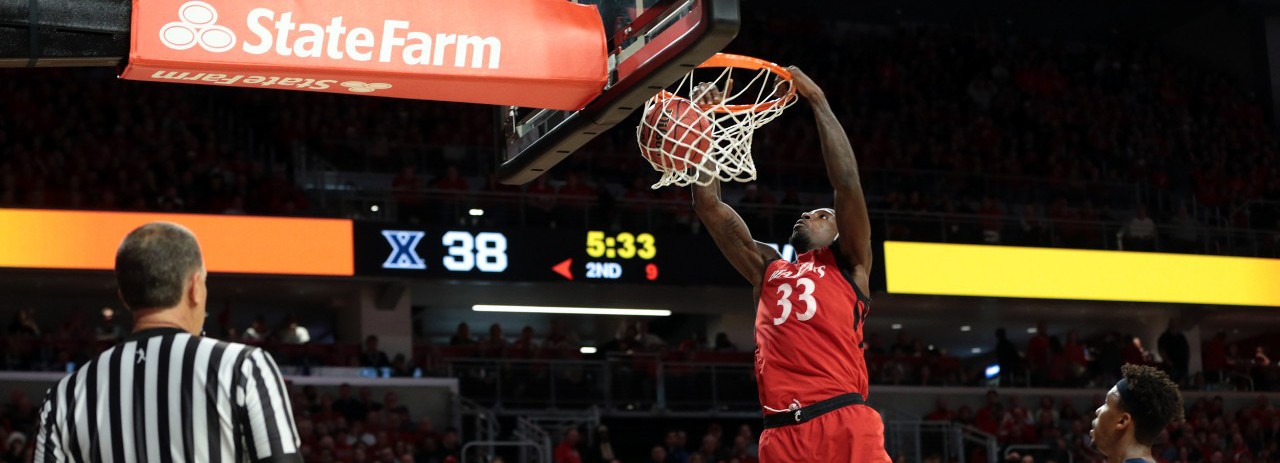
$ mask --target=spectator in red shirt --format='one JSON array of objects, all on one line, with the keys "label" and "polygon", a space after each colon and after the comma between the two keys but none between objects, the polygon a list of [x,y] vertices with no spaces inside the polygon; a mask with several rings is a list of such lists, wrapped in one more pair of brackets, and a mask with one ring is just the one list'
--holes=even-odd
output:
[{"label": "spectator in red shirt", "polygon": [[1018,407],[1013,407],[1010,412],[1004,414],[1001,419],[997,434],[998,438],[1005,443],[1017,443],[1024,444],[1035,443],[1036,439],[1036,428],[1029,420],[1025,409]]},{"label": "spectator in red shirt", "polygon": [[1037,421],[1041,421],[1043,416],[1048,416],[1050,422],[1056,423],[1058,421],[1059,415],[1058,411],[1054,408],[1054,404],[1053,400],[1050,396],[1046,395],[1041,397],[1040,402],[1040,408],[1034,413],[1036,414],[1035,418]]},{"label": "spectator in red shirt", "polygon": [[501,357],[509,345],[503,335],[501,326],[497,323],[493,323],[489,329],[489,337],[482,340],[478,343],[479,352],[482,357]]},{"label": "spectator in red shirt", "polygon": [[440,190],[460,192],[465,192],[469,190],[469,186],[461,176],[456,166],[449,166],[443,176],[435,180],[433,187]]},{"label": "spectator in red shirt", "polygon": [[711,432],[703,436],[702,443],[697,452],[691,454],[691,461],[694,456],[699,456],[705,461],[711,463],[716,463],[727,459],[727,453],[721,448],[719,438]]},{"label": "spectator in red shirt", "polygon": [[566,434],[563,440],[559,443],[555,449],[553,459],[553,463],[582,463],[582,459],[580,453],[576,448],[580,438],[579,432],[575,429],[570,429]]},{"label": "spectator in red shirt", "polygon": [[1255,406],[1248,411],[1248,418],[1258,420],[1261,427],[1271,427],[1273,417],[1275,416],[1276,411],[1273,407],[1269,399],[1264,395],[1259,395],[1256,400]]},{"label": "spectator in red shirt", "polygon": [[999,428],[1000,420],[1004,414],[1004,406],[1000,403],[997,391],[992,390],[987,392],[986,400],[986,404],[976,412],[974,423],[975,426],[990,434],[995,434]]},{"label": "spectator in red shirt", "polygon": [[740,435],[735,438],[733,448],[730,454],[730,459],[738,461],[740,463],[758,463],[758,459],[755,457],[749,454],[748,449],[749,442],[747,437]]},{"label": "spectator in red shirt", "polygon": [[416,218],[421,219],[421,208],[423,204],[423,198],[421,194],[424,185],[422,180],[416,174],[414,167],[406,166],[392,181],[393,196],[397,204],[401,222]]},{"label": "spectator in red shirt", "polygon": [[1060,387],[1066,385],[1070,371],[1068,358],[1061,341],[1058,336],[1050,336],[1050,346],[1051,360],[1047,375],[1048,381],[1048,385],[1055,387]]},{"label": "spectator in red shirt", "polygon": [[449,426],[445,431],[440,443],[439,454],[444,456],[446,462],[451,457],[455,459],[459,458],[461,448],[457,429]]},{"label": "spectator in red shirt", "polygon": [[1252,457],[1251,451],[1244,441],[1243,436],[1236,432],[1232,437],[1232,441],[1230,450],[1231,460],[1236,462],[1245,461],[1251,461]]},{"label": "spectator in red shirt", "polygon": [[532,357],[537,346],[534,337],[534,329],[530,326],[526,325],[522,330],[519,338],[512,343],[510,351],[514,357]]},{"label": "spectator in red shirt", "polygon": [[405,166],[400,173],[393,179],[392,184],[393,193],[398,203],[405,204],[417,203],[420,199],[418,191],[423,187],[423,182],[416,174],[414,166]]},{"label": "spectator in red shirt", "polygon": [[1066,343],[1063,347],[1068,366],[1068,374],[1069,386],[1076,386],[1075,380],[1081,378],[1087,368],[1086,348],[1078,342],[1078,336],[1075,330],[1069,331]]},{"label": "spectator in red shirt", "polygon": [[1218,331],[1211,340],[1205,343],[1202,354],[1202,364],[1207,381],[1218,382],[1222,380],[1222,373],[1227,365],[1226,346],[1225,342],[1226,334],[1222,331]]},{"label": "spectator in red shirt", "polygon": [[925,416],[925,421],[950,421],[955,417],[955,413],[949,409],[947,401],[944,397],[939,397],[936,402],[935,409]]}]

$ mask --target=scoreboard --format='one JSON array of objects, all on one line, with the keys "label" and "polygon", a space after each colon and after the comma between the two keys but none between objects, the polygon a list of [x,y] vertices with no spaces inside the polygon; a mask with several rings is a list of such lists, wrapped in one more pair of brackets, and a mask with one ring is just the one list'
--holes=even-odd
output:
[{"label": "scoreboard", "polygon": [[[561,230],[533,228],[462,228],[416,227],[357,222],[354,227],[356,275],[511,281],[557,281],[683,285],[745,285],[746,281],[731,267],[710,238],[683,233],[667,233],[645,230],[614,231],[598,229]],[[795,255],[788,244],[779,249],[787,259]]]}]

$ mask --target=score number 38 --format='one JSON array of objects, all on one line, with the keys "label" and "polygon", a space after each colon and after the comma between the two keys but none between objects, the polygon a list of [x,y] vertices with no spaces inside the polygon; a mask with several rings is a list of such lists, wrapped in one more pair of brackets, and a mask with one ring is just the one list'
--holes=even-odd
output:
[{"label": "score number 38", "polygon": [[636,257],[647,260],[654,258],[656,254],[655,237],[647,232],[636,235],[625,232],[620,233],[613,237],[607,237],[603,231],[588,231],[586,242],[586,252],[588,256],[595,258],[603,257],[629,259]]},{"label": "score number 38", "polygon": [[443,265],[449,270],[455,272],[466,272],[477,269],[483,272],[497,273],[505,271],[508,265],[506,237],[500,233],[484,232],[473,235],[464,231],[449,231],[442,236],[442,245],[446,246],[448,251],[443,260]]}]

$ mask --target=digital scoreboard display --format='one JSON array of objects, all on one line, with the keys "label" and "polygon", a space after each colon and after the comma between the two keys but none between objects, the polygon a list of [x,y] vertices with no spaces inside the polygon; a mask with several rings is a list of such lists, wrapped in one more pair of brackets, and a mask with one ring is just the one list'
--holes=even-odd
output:
[{"label": "digital scoreboard display", "polygon": [[[536,281],[613,282],[684,285],[737,285],[746,283],[727,262],[709,237],[680,233],[666,233],[643,230],[610,231],[600,230],[560,230],[529,228],[452,228],[400,226],[383,224],[355,223],[357,275],[512,281]],[[794,255],[789,245],[780,249],[789,258]]]}]

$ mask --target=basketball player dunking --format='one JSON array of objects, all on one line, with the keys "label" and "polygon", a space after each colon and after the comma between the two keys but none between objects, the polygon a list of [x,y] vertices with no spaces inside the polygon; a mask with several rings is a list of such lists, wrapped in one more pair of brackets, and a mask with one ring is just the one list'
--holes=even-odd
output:
[{"label": "basketball player dunking", "polygon": [[[863,403],[868,390],[868,374],[862,349],[863,323],[869,310],[868,283],[872,260],[869,218],[851,144],[820,88],[798,68],[790,67],[797,93],[809,101],[815,115],[823,157],[834,192],[834,207],[802,213],[789,240],[798,254],[795,262],[784,261],[776,250],[753,239],[742,218],[720,198],[719,183],[693,187],[694,210],[732,266],[752,284],[757,303],[755,329],[756,352],[755,367],[765,427],[759,441],[760,462],[890,462],[884,448],[884,431],[880,414]],[[717,102],[723,96],[713,85],[705,84],[696,90],[700,103]]]}]

